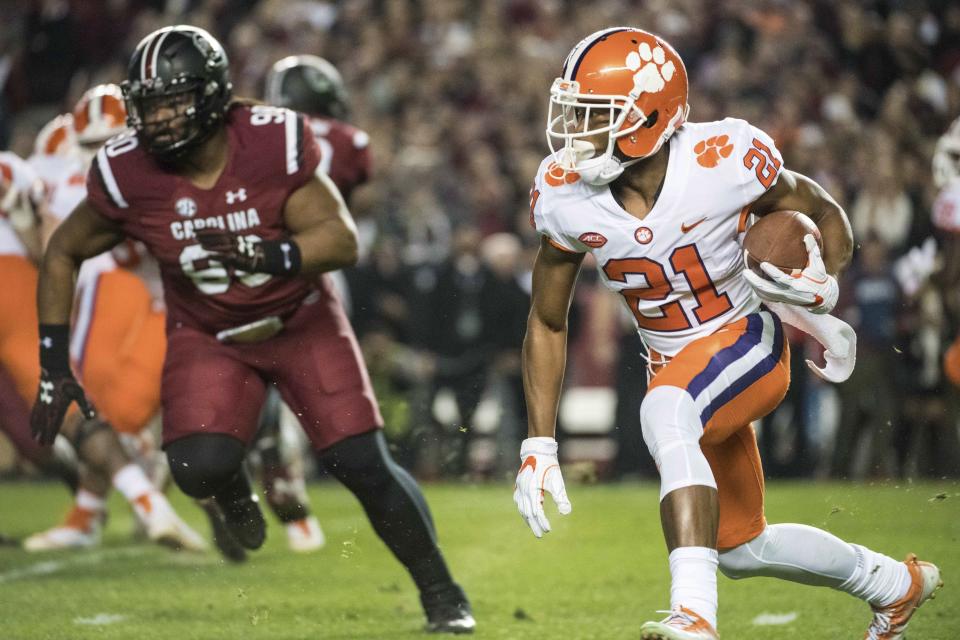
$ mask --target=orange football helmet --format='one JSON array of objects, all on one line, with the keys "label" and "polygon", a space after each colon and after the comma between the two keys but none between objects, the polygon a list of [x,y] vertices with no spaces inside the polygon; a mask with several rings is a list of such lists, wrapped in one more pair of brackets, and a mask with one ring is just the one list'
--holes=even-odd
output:
[{"label": "orange football helmet", "polygon": [[78,143],[85,146],[98,146],[109,138],[122,132],[126,127],[126,110],[122,92],[119,86],[114,84],[100,84],[85,92],[73,110],[73,126]]},{"label": "orange football helmet", "polygon": [[71,156],[76,150],[76,138],[73,128],[73,115],[68,113],[59,115],[45,125],[38,134],[34,146],[34,154],[40,156]]},{"label": "orange football helmet", "polygon": [[[568,171],[576,171],[586,182],[598,185],[606,184],[617,178],[626,166],[655,153],[685,121],[689,112],[687,73],[682,59],[668,43],[654,34],[636,28],[614,27],[593,33],[575,46],[566,59],[562,76],[556,79],[551,88],[547,132],[548,143],[558,164]],[[607,149],[597,149],[586,138],[607,133]],[[606,112],[608,119],[594,125],[591,117]],[[623,162],[614,155],[615,148],[630,160]]]}]

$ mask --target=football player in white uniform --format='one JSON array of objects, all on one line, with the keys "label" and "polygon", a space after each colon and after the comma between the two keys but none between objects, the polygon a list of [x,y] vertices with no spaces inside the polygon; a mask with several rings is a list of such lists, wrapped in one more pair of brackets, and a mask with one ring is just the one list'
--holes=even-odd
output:
[{"label": "football player in white uniform", "polygon": [[[854,243],[844,210],[810,178],[786,170],[772,138],[743,120],[687,123],[687,75],[682,59],[664,39],[635,28],[611,28],[590,35],[573,48],[551,90],[547,134],[552,152],[542,163],[531,195],[531,221],[542,237],[533,277],[532,306],[524,345],[523,372],[529,415],[529,438],[523,442],[514,498],[525,521],[539,538],[551,528],[542,508],[544,491],[552,495],[562,514],[572,511],[558,463],[555,424],[565,364],[567,313],[581,262],[588,251],[595,258],[602,281],[624,299],[648,348],[650,385],[641,407],[642,434],[661,474],[660,511],[672,578],[670,615],[641,625],[641,638],[684,640],[717,638],[717,568],[732,578],[768,576],[843,590],[870,603],[874,614],[866,637],[876,640],[901,638],[910,616],[940,585],[938,568],[911,555],[902,563],[814,528],[796,524],[766,525],[763,509],[763,475],[752,422],[770,412],[782,399],[789,383],[789,350],[778,315],[802,317],[795,323],[838,333],[840,321],[824,315],[832,309],[839,295],[835,275],[849,262]],[[768,280],[745,270],[740,238],[750,216],[787,209],[803,211],[816,222],[822,235],[823,254],[812,234],[802,239],[809,253],[808,266],[792,278],[765,264]],[[850,354],[828,353],[827,379],[842,379]]]},{"label": "football player in white uniform", "polygon": [[[96,447],[122,468],[111,476],[106,469],[81,465],[80,482],[72,508],[60,524],[26,538],[23,546],[29,551],[90,547],[99,543],[101,524],[106,515],[106,496],[113,482],[130,501],[146,536],[167,545],[195,550],[206,549],[206,542],[179,518],[165,497],[153,487],[163,482],[147,469],[167,468],[146,427],[159,409],[159,391],[164,345],[164,319],[158,269],[153,259],[134,260],[133,245],[121,245],[125,265],[138,273],[119,268],[113,253],[105,253],[85,263],[77,282],[78,301],[74,315],[70,353],[72,363],[105,420],[87,420],[74,439],[76,449]],[[107,139],[125,130],[126,115],[120,87],[107,84],[93,87],[80,98],[72,114],[58,117],[41,130],[30,164],[47,185],[46,204],[40,209],[46,238],[86,195],[86,174],[95,153]],[[118,435],[97,435],[97,431],[108,431],[111,426]],[[30,346],[32,364],[36,362],[35,347]],[[24,320],[27,327],[37,320]],[[25,307],[32,313],[33,303]],[[121,450],[117,438],[126,446]]]},{"label": "football player in white uniform", "polygon": [[[954,323],[960,323],[960,118],[957,118],[937,142],[933,162],[934,183],[940,190],[933,207],[933,223],[939,233],[943,265],[940,282],[946,308]],[[947,351],[944,358],[944,370],[947,377],[955,386],[960,387],[960,334]]]}]

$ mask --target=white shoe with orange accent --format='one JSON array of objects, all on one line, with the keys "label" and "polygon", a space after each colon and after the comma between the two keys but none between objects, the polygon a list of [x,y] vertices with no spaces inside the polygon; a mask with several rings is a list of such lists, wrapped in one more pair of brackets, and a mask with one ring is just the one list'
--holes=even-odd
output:
[{"label": "white shoe with orange accent", "polygon": [[204,551],[208,548],[207,541],[192,529],[177,515],[169,501],[160,492],[151,492],[142,495],[131,503],[138,517],[146,527],[148,539],[157,543],[177,550]]},{"label": "white shoe with orange accent", "polygon": [[101,536],[101,525],[103,514],[73,506],[62,524],[45,531],[30,535],[23,543],[24,550],[32,552],[67,549],[78,549],[94,547],[99,544]]},{"label": "white shoe with orange accent", "polygon": [[659,622],[650,621],[643,624],[641,628],[641,640],[718,640],[719,636],[712,626],[705,620],[694,612],[681,606],[676,606],[668,617]]},{"label": "white shoe with orange accent", "polygon": [[325,537],[317,519],[314,515],[302,519],[286,523],[287,540],[290,549],[295,552],[305,553],[315,551],[321,548],[325,545]]},{"label": "white shoe with orange accent", "polygon": [[912,616],[924,602],[935,597],[935,593],[943,584],[938,567],[930,563],[918,560],[915,554],[909,554],[905,562],[911,577],[911,585],[906,595],[896,602],[885,607],[873,607],[873,618],[864,637],[867,640],[899,640],[905,637],[905,631]]}]

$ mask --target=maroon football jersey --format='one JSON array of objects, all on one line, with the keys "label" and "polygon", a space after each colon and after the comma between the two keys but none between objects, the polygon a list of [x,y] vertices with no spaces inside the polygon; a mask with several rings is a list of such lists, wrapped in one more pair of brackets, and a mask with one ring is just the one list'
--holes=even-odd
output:
[{"label": "maroon football jersey", "polygon": [[320,150],[320,168],[329,175],[347,202],[353,189],[367,181],[370,177],[371,161],[369,150],[369,137],[367,133],[350,125],[335,119],[313,117],[309,123]]},{"label": "maroon football jersey", "polygon": [[309,180],[319,164],[319,150],[305,117],[292,111],[273,107],[236,105],[230,110],[226,122],[229,145],[227,164],[213,188],[205,190],[158,164],[139,144],[133,132],[111,139],[99,150],[87,178],[88,201],[104,216],[118,223],[128,237],[141,241],[159,262],[168,312],[168,327],[183,323],[211,332],[240,325],[271,315],[285,316],[295,310],[312,287],[303,280],[235,270],[209,258],[195,236],[199,230],[218,229],[267,240],[279,239],[288,234],[283,219],[283,207],[290,194]]}]

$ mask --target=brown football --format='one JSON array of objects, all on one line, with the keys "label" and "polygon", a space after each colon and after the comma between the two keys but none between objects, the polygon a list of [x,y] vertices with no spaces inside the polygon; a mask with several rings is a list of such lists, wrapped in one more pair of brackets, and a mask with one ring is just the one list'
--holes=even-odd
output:
[{"label": "brown football", "polygon": [[805,214],[795,211],[784,210],[773,212],[761,217],[747,231],[743,244],[747,257],[746,261],[749,268],[762,277],[767,277],[760,267],[760,262],[768,262],[787,273],[805,268],[808,258],[803,239],[806,234],[813,234],[822,250],[822,241],[820,231],[814,222]]}]

